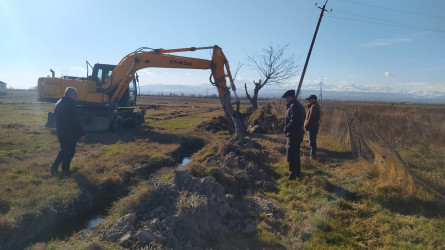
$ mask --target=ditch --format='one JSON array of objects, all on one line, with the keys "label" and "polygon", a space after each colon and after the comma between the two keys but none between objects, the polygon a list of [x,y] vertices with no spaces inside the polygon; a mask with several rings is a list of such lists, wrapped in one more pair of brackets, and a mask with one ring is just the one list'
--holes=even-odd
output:
[{"label": "ditch", "polygon": [[[164,161],[160,164],[147,165],[142,167],[137,168],[132,176],[128,176],[126,181],[122,183],[109,183],[104,187],[98,187],[93,190],[85,190],[79,199],[72,204],[76,209],[73,215],[61,213],[45,214],[39,216],[29,225],[22,224],[22,226],[31,228],[19,228],[9,239],[1,248],[10,249],[18,249],[27,247],[38,242],[48,242],[48,241],[65,239],[75,233],[86,229],[95,227],[100,221],[106,219],[107,211],[112,207],[114,202],[127,195],[131,187],[138,183],[134,178],[145,179],[149,178],[151,174],[162,167],[173,167],[182,168],[190,162],[190,156],[199,150],[205,145],[202,139],[194,137],[179,137],[179,147],[171,153],[172,160]],[[28,232],[35,229],[39,231],[31,237],[22,237],[24,232]]]}]

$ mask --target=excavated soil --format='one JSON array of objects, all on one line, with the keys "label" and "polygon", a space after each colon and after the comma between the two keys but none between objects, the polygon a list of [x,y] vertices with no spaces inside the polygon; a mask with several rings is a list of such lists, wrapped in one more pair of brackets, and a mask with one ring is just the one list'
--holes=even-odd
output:
[{"label": "excavated soil", "polygon": [[219,144],[209,145],[204,148],[192,157],[192,163],[189,168],[191,173],[197,176],[203,177],[207,175],[213,176],[223,185],[227,192],[240,197],[247,195],[251,195],[256,191],[260,189],[270,191],[274,190],[274,185],[269,174],[266,173],[263,165],[268,159],[268,151],[262,148],[262,146],[249,138],[247,137],[242,141],[232,139]]},{"label": "excavated soil", "polygon": [[251,133],[264,134],[278,134],[282,133],[284,126],[284,119],[278,119],[276,115],[272,113],[271,105],[266,105],[266,106],[256,110],[251,113],[247,121],[248,123],[247,131]]},{"label": "excavated soil", "polygon": [[[220,249],[243,248],[263,248],[257,238],[255,220],[261,213],[272,217],[274,213],[273,204],[259,197],[245,197],[255,190],[262,189],[270,189],[274,186],[270,178],[262,169],[261,162],[267,161],[267,153],[262,150],[261,146],[250,139],[246,139],[242,142],[233,139],[222,144],[207,146],[193,156],[191,166],[187,166],[186,170],[160,169],[158,174],[154,174],[148,182],[154,186],[135,210],[127,213],[112,224],[104,223],[96,228],[85,230],[76,235],[77,239],[86,241],[97,240],[108,242],[118,242],[122,247],[134,249],[145,248],[171,248],[175,249],[212,248]],[[163,183],[158,181],[169,171],[173,177]],[[212,176],[204,176],[208,174],[201,172],[204,177],[200,178],[198,173],[202,170],[209,170]]]},{"label": "excavated soil", "polygon": [[209,121],[205,121],[198,125],[197,124],[196,130],[201,131],[208,131],[214,133],[225,130],[228,130],[227,123],[227,119],[223,116],[217,116],[219,117],[214,117]]}]

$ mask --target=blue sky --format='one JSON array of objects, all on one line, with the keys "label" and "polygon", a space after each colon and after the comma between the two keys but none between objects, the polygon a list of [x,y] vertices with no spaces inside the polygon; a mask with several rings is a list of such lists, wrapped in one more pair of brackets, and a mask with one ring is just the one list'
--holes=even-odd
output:
[{"label": "blue sky", "polygon": [[[298,63],[303,67],[320,11],[315,5],[316,0],[249,1],[234,0],[218,1],[205,0],[173,1],[117,1],[113,0],[103,1],[0,0],[0,80],[15,88],[29,88],[36,85],[38,77],[49,75],[49,68],[56,70],[56,76],[65,75],[86,76],[85,59],[92,63],[117,64],[122,57],[140,47],[162,48],[166,49],[218,45],[222,48],[234,70],[238,62],[245,63],[248,54],[257,52],[269,45],[289,45],[288,52],[299,59]],[[439,0],[385,0],[329,0],[326,8],[334,10],[324,16],[306,74],[303,89],[319,82],[320,77],[324,77],[324,84],[334,89],[354,85],[372,89],[387,88],[411,91],[445,91],[445,1]],[[142,84],[183,84],[187,85],[207,83],[209,72],[198,70],[164,69],[147,69],[140,72]],[[240,71],[236,83],[239,89],[245,84],[258,79],[257,73],[244,66]],[[210,59],[210,51],[201,51],[182,55]],[[293,80],[283,84],[282,88],[296,88],[299,78],[297,74]],[[325,2],[319,1],[319,7]]]}]

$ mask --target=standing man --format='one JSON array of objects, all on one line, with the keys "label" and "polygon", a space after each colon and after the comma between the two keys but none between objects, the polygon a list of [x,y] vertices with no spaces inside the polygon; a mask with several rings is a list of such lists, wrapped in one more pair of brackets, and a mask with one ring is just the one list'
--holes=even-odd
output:
[{"label": "standing man", "polygon": [[51,165],[50,170],[53,175],[58,171],[58,167],[62,162],[62,170],[65,175],[70,176],[70,163],[73,157],[74,157],[76,145],[79,138],[84,142],[86,137],[78,116],[77,110],[75,103],[78,97],[77,89],[71,87],[67,87],[64,96],[56,103],[54,113],[56,121],[56,132],[60,145],[60,149],[54,161]]},{"label": "standing man", "polygon": [[300,144],[302,143],[304,134],[304,130],[303,128],[305,116],[305,112],[304,108],[300,102],[296,98],[294,90],[289,90],[284,93],[282,97],[286,103],[287,109],[285,121],[284,133],[286,134],[287,140],[286,150],[287,156],[287,160],[289,164],[289,180],[295,180],[296,178],[301,176],[300,149]]},{"label": "standing man", "polygon": [[318,132],[320,123],[321,115],[321,109],[319,104],[317,101],[317,96],[315,95],[311,95],[305,100],[308,100],[309,104],[308,105],[308,110],[305,121],[304,126],[305,130],[308,131],[309,142],[310,144],[311,149],[310,154],[311,159],[315,159],[317,150],[317,146],[316,139]]}]

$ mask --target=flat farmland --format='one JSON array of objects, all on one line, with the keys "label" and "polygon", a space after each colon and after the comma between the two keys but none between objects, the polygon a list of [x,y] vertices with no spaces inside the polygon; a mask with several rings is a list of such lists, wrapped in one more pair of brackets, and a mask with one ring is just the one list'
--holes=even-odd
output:
[{"label": "flat farmland", "polygon": [[[79,144],[71,168],[74,174],[70,177],[50,176],[48,169],[58,150],[58,142],[53,130],[45,127],[47,113],[53,109],[53,104],[8,96],[0,98],[0,180],[0,247],[7,249],[30,247],[36,249],[109,249],[160,248],[184,246],[202,248],[360,248],[444,248],[445,220],[442,200],[444,167],[445,122],[443,106],[426,106],[328,102],[322,103],[323,119],[319,139],[320,157],[315,161],[308,159],[309,147],[306,136],[302,146],[302,164],[303,178],[297,182],[286,180],[287,168],[283,135],[277,132],[266,134],[247,134],[243,143],[233,141],[227,130],[217,128],[223,124],[210,122],[215,117],[224,115],[218,99],[202,98],[141,96],[137,103],[142,106],[149,106],[144,124],[136,129],[125,128],[115,133],[88,133],[86,143]],[[410,190],[392,179],[405,178],[405,174],[388,178],[389,174],[382,165],[392,169],[388,152],[374,145],[385,145],[395,151],[417,180],[427,184],[434,192],[414,181]],[[350,126],[354,123],[347,119],[348,113],[352,113],[364,130],[362,137],[370,133],[366,141],[374,155],[370,160],[355,155],[351,148]],[[262,100],[259,104],[263,107],[270,103],[272,114],[283,120],[285,108],[281,100]],[[103,220],[93,228],[86,229],[88,221],[99,215]],[[186,156],[192,161],[178,171],[178,167]],[[247,110],[247,102],[242,101],[241,112]],[[213,131],[207,130],[201,124],[211,124]],[[204,187],[219,191],[208,193]],[[186,172],[189,179],[181,179]]]}]

